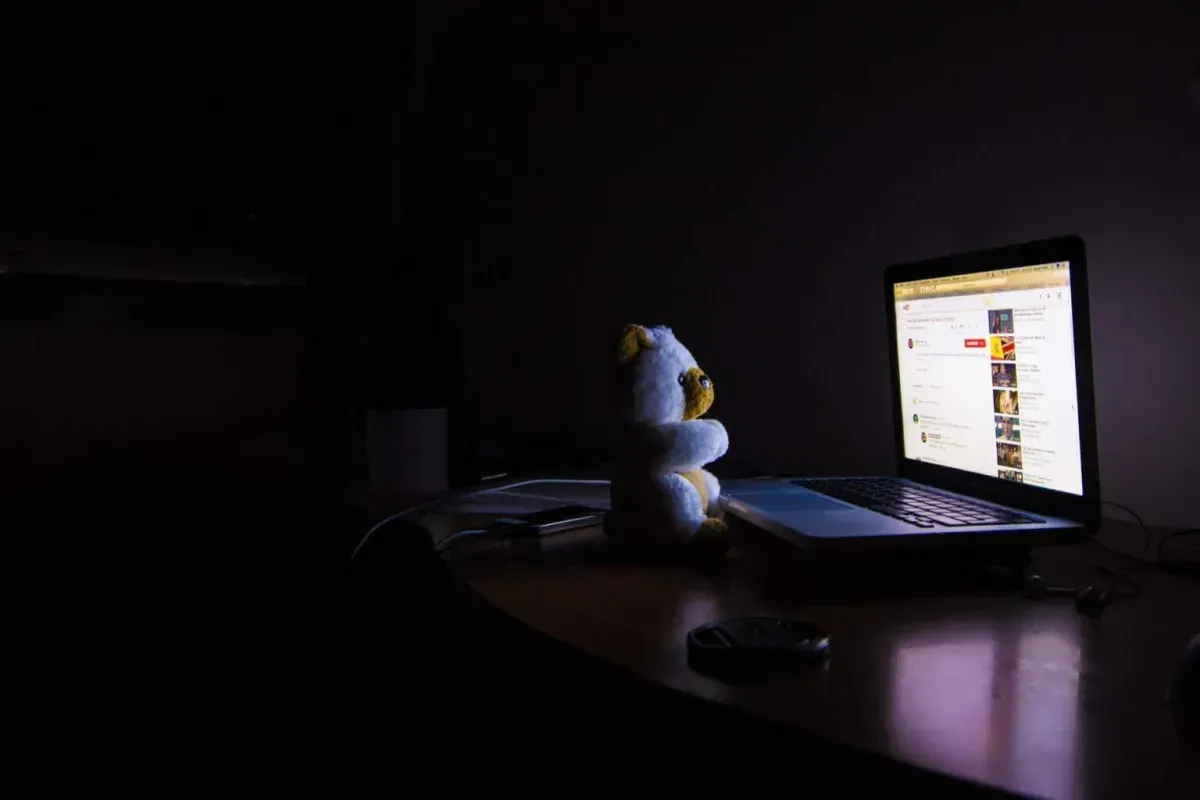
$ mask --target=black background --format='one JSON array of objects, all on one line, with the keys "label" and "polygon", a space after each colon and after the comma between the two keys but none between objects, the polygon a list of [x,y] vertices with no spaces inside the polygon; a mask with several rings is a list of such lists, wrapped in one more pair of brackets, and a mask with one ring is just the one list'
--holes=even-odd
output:
[{"label": "black background", "polygon": [[887,263],[1073,232],[1089,243],[1102,482],[1106,493],[1164,524],[1194,524],[1196,468],[1194,268],[1200,261],[1200,109],[1190,95],[1199,29],[1196,4],[1174,0],[1115,6],[1058,2],[875,4],[734,7],[712,3],[398,3],[367,10],[337,9],[38,12],[8,19],[0,243],[5,265],[173,278],[305,280],[344,323],[370,328],[387,344],[369,368],[389,377],[383,393],[412,403],[453,402],[488,465],[588,460],[604,456],[605,367],[615,337],[624,322],[671,323],[717,383],[714,416],[726,422],[733,443],[723,469],[813,473],[890,472],[892,462],[880,274]]}]

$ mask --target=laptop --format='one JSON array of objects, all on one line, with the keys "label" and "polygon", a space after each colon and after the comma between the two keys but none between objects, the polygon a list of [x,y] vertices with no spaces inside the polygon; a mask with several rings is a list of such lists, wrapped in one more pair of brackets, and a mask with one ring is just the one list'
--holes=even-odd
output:
[{"label": "laptop", "polygon": [[1064,237],[888,267],[884,276],[897,475],[885,477],[768,478],[724,481],[721,503],[728,514],[805,548],[891,548],[995,545],[1022,546],[1082,540],[1098,530],[1100,497],[1093,391],[1085,245],[1079,237]]}]

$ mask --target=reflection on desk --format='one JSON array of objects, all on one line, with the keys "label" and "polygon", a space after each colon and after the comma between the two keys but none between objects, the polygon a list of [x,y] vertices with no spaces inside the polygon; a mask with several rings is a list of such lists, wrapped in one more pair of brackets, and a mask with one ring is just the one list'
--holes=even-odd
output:
[{"label": "reflection on desk", "polygon": [[[1012,636],[958,630],[955,626],[920,630],[896,640],[887,718],[891,750],[902,758],[965,776],[985,774],[1004,776],[998,783],[1021,786],[1026,793],[1054,797],[1075,797],[1078,768],[1076,753],[1080,654],[1078,618],[1067,617],[1049,630],[1026,623]],[[1047,768],[1042,756],[1056,753],[1058,768]]]},{"label": "reflection on desk", "polygon": [[[451,554],[452,571],[468,588],[513,619],[569,647],[678,692],[716,702],[752,718],[778,723],[797,734],[873,753],[939,773],[1023,794],[1051,797],[1127,797],[1146,793],[1200,797],[1196,760],[1186,753],[1163,697],[1181,650],[1200,625],[1200,587],[1178,576],[1146,572],[1143,598],[1114,604],[1099,621],[1082,618],[1070,603],[1025,601],[1017,591],[895,597],[821,597],[808,590],[787,558],[754,543],[736,547],[727,562],[712,572],[686,566],[614,562],[599,529],[563,534],[541,548],[501,548]],[[693,672],[687,665],[685,635],[697,625],[722,619],[763,614],[813,621],[831,633],[831,657],[822,669],[776,675],[750,683],[730,684]],[[1055,560],[1089,574],[1090,563],[1078,547],[1035,555],[1038,570],[1061,575]]]}]

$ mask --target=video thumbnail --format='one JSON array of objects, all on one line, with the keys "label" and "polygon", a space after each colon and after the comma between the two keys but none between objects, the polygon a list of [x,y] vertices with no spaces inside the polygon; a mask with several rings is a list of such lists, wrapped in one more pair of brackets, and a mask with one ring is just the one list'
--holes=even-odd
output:
[{"label": "video thumbnail", "polygon": [[1021,435],[1019,425],[1019,418],[1001,416],[997,415],[995,418],[996,439],[1008,442],[1020,443]]},{"label": "video thumbnail", "polygon": [[1000,466],[1015,469],[1023,469],[1022,462],[1021,447],[1015,444],[999,443],[996,444],[997,452],[997,461]]},{"label": "video thumbnail", "polygon": [[992,377],[992,384],[994,388],[1018,388],[1016,365],[1011,363],[994,363],[991,365]]},{"label": "video thumbnail", "polygon": [[993,361],[1014,361],[1016,357],[1014,336],[989,336],[989,353]]},{"label": "video thumbnail", "polygon": [[991,355],[991,361],[1016,361],[1016,343],[1012,336],[988,336],[988,350]]},{"label": "video thumbnail", "polygon": [[1004,309],[1000,310],[988,310],[989,332],[992,334],[1011,334],[1014,332],[1013,325],[1013,309]]},{"label": "video thumbnail", "polygon": [[994,389],[994,412],[1006,415],[1019,415],[1019,400],[1018,391],[1011,389]]},{"label": "video thumbnail", "polygon": [[998,476],[1002,479],[1017,482],[1023,482],[1023,473],[1015,470],[1001,469],[998,472]]}]

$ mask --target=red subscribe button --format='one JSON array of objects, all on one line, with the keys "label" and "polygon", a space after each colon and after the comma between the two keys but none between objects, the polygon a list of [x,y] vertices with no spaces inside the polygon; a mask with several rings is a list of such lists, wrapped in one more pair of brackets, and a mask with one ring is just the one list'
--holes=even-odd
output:
[{"label": "red subscribe button", "polygon": [[982,348],[986,347],[986,340],[981,338],[969,338],[964,340],[965,347],[970,348]]}]

